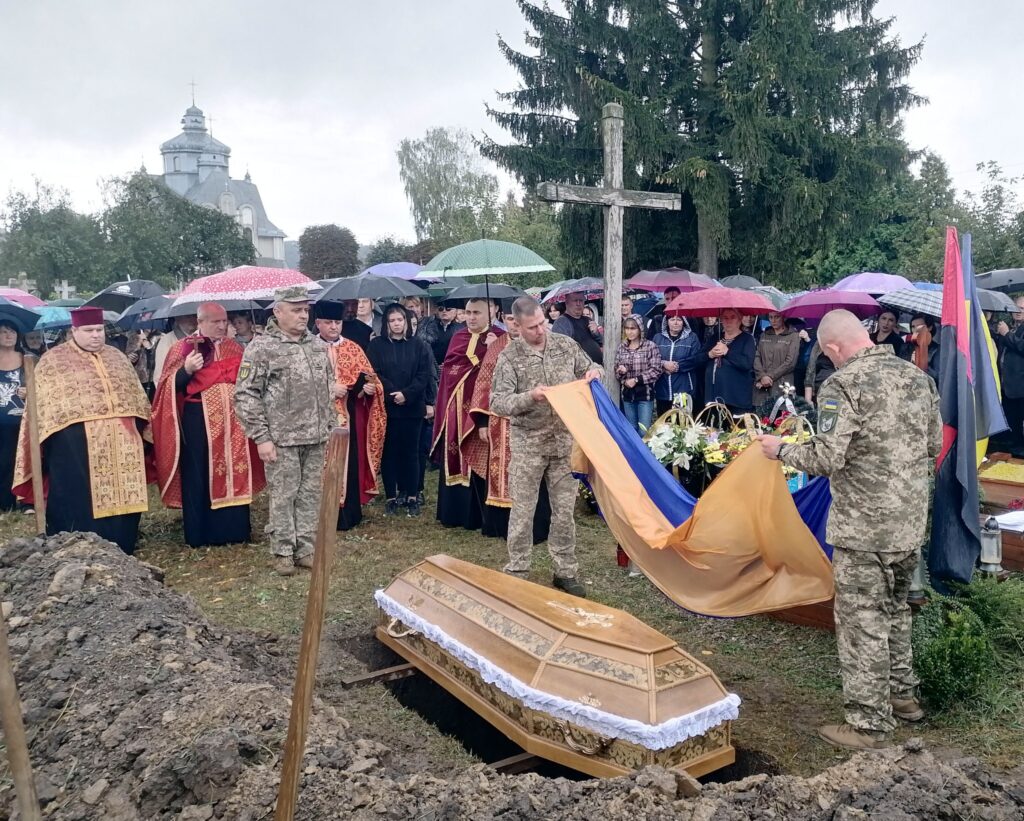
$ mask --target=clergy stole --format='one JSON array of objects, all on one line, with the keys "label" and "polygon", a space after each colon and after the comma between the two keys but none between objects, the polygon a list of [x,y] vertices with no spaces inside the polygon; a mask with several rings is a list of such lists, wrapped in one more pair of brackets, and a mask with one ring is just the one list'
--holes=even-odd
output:
[{"label": "clergy stole", "polygon": [[474,417],[487,416],[488,441],[484,442],[477,436],[470,436],[467,442],[467,458],[473,472],[487,480],[487,496],[485,503],[495,507],[512,508],[509,478],[509,465],[511,458],[509,427],[509,418],[492,413],[489,406],[493,377],[498,357],[508,344],[510,337],[506,333],[489,346],[482,360],[470,403],[470,412]]},{"label": "clergy stole", "polygon": [[[142,420],[148,429],[150,406],[135,371],[125,356],[115,348],[105,345],[97,353],[88,353],[70,341],[50,349],[36,367],[35,374],[38,422],[40,442],[74,424],[83,424],[87,443],[92,510],[96,519],[148,511],[148,500],[144,450],[137,420]],[[32,501],[31,482],[32,475],[27,424],[23,421],[20,431],[13,482],[14,494],[23,500]],[[60,465],[48,465],[46,470],[60,470]]]}]

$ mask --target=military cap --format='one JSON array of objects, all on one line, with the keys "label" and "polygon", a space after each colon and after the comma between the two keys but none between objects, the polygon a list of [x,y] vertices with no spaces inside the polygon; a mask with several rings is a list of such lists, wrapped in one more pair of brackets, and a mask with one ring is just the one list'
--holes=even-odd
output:
[{"label": "military cap", "polygon": [[292,303],[307,302],[311,301],[307,288],[301,285],[278,288],[274,293],[274,298],[275,302],[287,302]]}]

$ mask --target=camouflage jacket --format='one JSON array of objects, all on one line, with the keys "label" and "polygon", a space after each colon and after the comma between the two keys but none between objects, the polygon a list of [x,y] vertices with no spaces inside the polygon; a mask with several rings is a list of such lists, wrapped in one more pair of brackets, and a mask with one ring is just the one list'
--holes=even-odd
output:
[{"label": "camouflage jacket", "polygon": [[805,472],[830,478],[833,499],[827,529],[828,543],[848,549],[882,552],[912,550],[923,543],[929,505],[929,483],[942,439],[936,385],[923,371],[894,355],[891,345],[881,345],[858,352],[822,384],[818,398],[818,433],[807,442],[780,447],[779,458],[785,464]]},{"label": "camouflage jacket", "polygon": [[490,408],[493,413],[510,418],[510,433],[513,438],[530,435],[536,438],[552,436],[567,448],[571,443],[571,437],[564,424],[547,402],[535,402],[529,394],[533,388],[542,385],[551,386],[568,383],[581,378],[590,370],[601,370],[572,338],[559,334],[547,333],[544,351],[537,351],[531,348],[521,339],[511,340],[498,357],[492,382]]},{"label": "camouflage jacket", "polygon": [[264,334],[256,337],[244,349],[235,392],[235,411],[246,434],[258,444],[270,441],[279,446],[315,445],[326,441],[337,419],[332,392],[334,380],[326,345],[307,331],[297,342],[287,338],[279,328],[275,320],[271,319]]}]

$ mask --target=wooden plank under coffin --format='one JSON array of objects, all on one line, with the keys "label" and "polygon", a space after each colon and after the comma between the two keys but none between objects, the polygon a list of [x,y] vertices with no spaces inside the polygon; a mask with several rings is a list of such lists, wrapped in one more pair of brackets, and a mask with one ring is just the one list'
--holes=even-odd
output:
[{"label": "wooden plank under coffin", "polygon": [[530,753],[598,777],[623,775],[653,763],[699,776],[735,762],[730,733],[740,699],[728,693],[711,670],[678,647],[677,643],[625,612],[444,555],[436,555],[408,568],[376,596],[380,612],[377,637]]}]

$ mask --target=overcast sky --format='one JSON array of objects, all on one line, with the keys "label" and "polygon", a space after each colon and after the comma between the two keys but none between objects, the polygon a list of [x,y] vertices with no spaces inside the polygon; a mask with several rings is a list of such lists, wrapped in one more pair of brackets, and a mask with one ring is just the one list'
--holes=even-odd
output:
[{"label": "overcast sky", "polygon": [[[231,174],[240,178],[248,168],[259,187],[270,218],[295,240],[307,224],[333,222],[350,227],[362,244],[386,234],[412,239],[412,227],[394,153],[401,138],[419,136],[432,126],[450,126],[502,136],[485,116],[484,102],[496,103],[495,92],[514,88],[518,78],[497,51],[497,33],[521,46],[525,24],[513,0],[385,0],[366,2],[319,0],[275,4],[266,0],[156,3],[144,0],[0,0],[0,190],[31,187],[33,177],[68,189],[80,210],[99,209],[98,180],[137,169],[144,160],[149,172],[161,171],[159,144],[180,132],[180,118],[191,101],[190,80],[196,80],[196,103],[212,118],[215,137],[231,146]],[[1018,40],[1024,27],[1022,0],[974,0],[967,9],[953,0],[879,0],[878,15],[897,17],[895,29],[906,44],[926,37],[925,52],[910,81],[931,104],[907,115],[907,136],[914,147],[930,147],[946,159],[959,187],[978,187],[977,161],[996,160],[1010,173],[1024,174],[1022,74]]]}]

